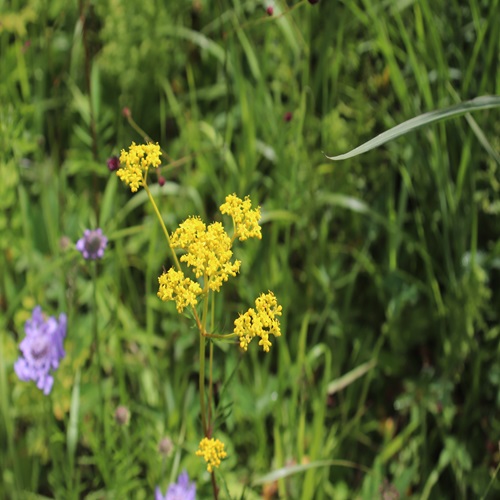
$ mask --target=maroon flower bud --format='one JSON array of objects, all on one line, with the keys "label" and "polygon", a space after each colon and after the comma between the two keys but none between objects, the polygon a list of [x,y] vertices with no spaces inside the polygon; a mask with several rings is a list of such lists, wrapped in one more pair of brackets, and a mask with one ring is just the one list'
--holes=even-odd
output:
[{"label": "maroon flower bud", "polygon": [[129,108],[128,107],[124,107],[122,110],[122,115],[126,118],[130,118],[131,116],[131,112]]},{"label": "maroon flower bud", "polygon": [[268,6],[266,9],[266,13],[270,16],[274,15],[273,14],[273,8],[272,6]]},{"label": "maroon flower bud", "polygon": [[290,122],[292,120],[293,116],[292,112],[289,111],[284,114],[283,118],[285,122]]},{"label": "maroon flower bud", "polygon": [[160,175],[158,178],[158,183],[160,186],[160,187],[164,185],[166,181],[166,179],[162,176]]},{"label": "maroon flower bud", "polygon": [[117,156],[111,156],[107,161],[107,166],[110,171],[115,171],[119,169],[120,168],[120,164],[119,159]]}]

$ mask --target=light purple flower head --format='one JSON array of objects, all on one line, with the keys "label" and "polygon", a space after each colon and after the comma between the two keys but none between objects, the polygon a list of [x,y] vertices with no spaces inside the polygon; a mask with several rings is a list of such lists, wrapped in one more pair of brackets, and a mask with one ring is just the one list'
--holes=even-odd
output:
[{"label": "light purple flower head", "polygon": [[50,372],[58,368],[60,361],[65,355],[63,340],[66,335],[67,318],[64,313],[59,315],[59,320],[52,316],[45,320],[43,316],[41,307],[37,306],[33,311],[31,319],[27,320],[25,324],[25,337],[20,344],[21,355],[14,365],[15,372],[22,381],[35,381],[38,388],[48,395],[51,391],[54,380]]},{"label": "light purple flower head", "polygon": [[88,229],[84,231],[84,235],[76,244],[76,249],[82,253],[83,257],[87,260],[95,260],[103,257],[105,248],[106,248],[108,239],[102,234],[102,229],[99,228],[95,230],[90,230]]},{"label": "light purple flower head", "polygon": [[156,487],[155,492],[155,500],[196,500],[196,486],[194,482],[192,483],[189,482],[189,477],[186,471],[183,471],[179,476],[177,482],[170,484],[165,496],[163,496],[159,487]]}]

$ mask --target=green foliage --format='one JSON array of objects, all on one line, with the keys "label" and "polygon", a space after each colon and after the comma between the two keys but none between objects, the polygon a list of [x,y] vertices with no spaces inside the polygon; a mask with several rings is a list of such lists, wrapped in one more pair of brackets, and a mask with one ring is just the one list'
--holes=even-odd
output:
[{"label": "green foliage", "polygon": [[[215,324],[224,333],[262,290],[272,289],[283,306],[282,335],[268,356],[251,348],[244,356],[234,344],[215,343],[214,358],[218,425],[229,455],[220,468],[221,497],[246,498],[331,498],[435,498],[495,498],[498,494],[500,384],[498,291],[500,248],[498,243],[500,119],[496,108],[427,125],[346,162],[330,162],[324,154],[339,155],[416,116],[500,92],[499,60],[500,4],[499,0],[375,2],[368,0],[274,2],[274,16],[267,16],[263,3],[220,0],[139,3],[128,0],[69,3],[32,0],[0,3],[0,485],[4,498],[151,498],[156,484],[164,489],[186,467],[202,499],[211,495],[210,477],[194,453],[201,434],[197,392],[198,340],[190,322],[156,297],[158,275],[171,264],[168,249],[144,191],[131,195],[106,168],[106,159],[148,135],[165,149],[164,186],[151,187],[169,231],[192,213],[210,222],[227,194],[249,195],[262,206],[263,240],[239,248],[236,256],[243,261],[240,278],[230,281],[214,307]],[[67,311],[69,322],[65,359],[56,373],[53,393],[48,400],[32,384],[19,381],[13,371],[24,323],[37,303],[51,314]],[[98,372],[94,362],[92,271],[73,248],[86,227],[101,227],[110,240],[104,260],[99,261],[96,304],[102,363]],[[120,428],[112,418],[117,405],[126,405],[131,411],[131,424]],[[160,455],[157,445],[168,434],[175,445],[171,455]],[[129,126],[121,111],[125,106],[145,133]]]}]

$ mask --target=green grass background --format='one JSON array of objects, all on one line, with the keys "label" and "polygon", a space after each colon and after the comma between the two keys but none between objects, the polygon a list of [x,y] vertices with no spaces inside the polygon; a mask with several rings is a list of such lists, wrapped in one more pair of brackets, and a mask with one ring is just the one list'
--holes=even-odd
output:
[{"label": "green grass background", "polygon": [[[220,468],[221,498],[288,498],[293,499],[494,498],[500,494],[496,472],[500,459],[499,189],[500,115],[494,109],[428,126],[359,157],[335,163],[324,156],[344,153],[387,129],[417,115],[483,95],[500,93],[500,2],[496,0],[386,0],[258,1],[2,0],[0,10],[0,499],[152,498],[157,483],[164,489],[185,467],[198,486],[198,498],[210,498],[209,476],[194,452],[201,437],[197,391],[198,338],[189,320],[156,297],[158,275],[170,264],[168,248],[144,190],[133,195],[106,167],[106,160],[142,137],[121,114],[126,106],[137,124],[169,154],[161,173],[167,184],[151,188],[170,231],[188,215],[199,214],[206,222],[221,219],[217,209],[228,193],[247,194],[262,207],[263,239],[239,246],[235,253],[243,263],[240,275],[225,285],[217,301],[215,315],[220,331],[229,331],[238,313],[246,310],[261,291],[273,290],[283,307],[282,335],[267,356],[252,345],[245,355],[234,345],[218,344],[215,353],[219,433],[230,455]],[[49,314],[68,313],[67,356],[55,376],[55,388],[48,399],[31,383],[19,382],[13,370],[25,321],[37,303]],[[100,374],[90,368],[92,347],[92,286],[90,269],[73,246],[87,228],[101,227],[111,242],[98,268],[97,309],[102,365]],[[129,427],[117,427],[112,416],[120,403],[132,411]],[[163,436],[171,437],[175,450],[166,458],[156,448]],[[98,384],[102,384],[106,403],[100,409]],[[106,429],[104,443],[97,437],[99,425]]]}]

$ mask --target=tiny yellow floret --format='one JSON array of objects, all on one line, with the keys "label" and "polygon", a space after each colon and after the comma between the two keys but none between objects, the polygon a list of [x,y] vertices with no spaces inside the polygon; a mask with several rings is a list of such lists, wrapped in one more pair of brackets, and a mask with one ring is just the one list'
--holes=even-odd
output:
[{"label": "tiny yellow floret", "polygon": [[259,346],[260,344],[265,352],[269,352],[270,348],[272,344],[269,339],[270,334],[276,337],[281,336],[280,323],[276,316],[282,316],[282,306],[277,304],[277,300],[273,293],[269,293],[260,295],[255,302],[255,309],[251,308],[245,313],[240,315],[234,322],[235,327],[234,332],[239,336],[241,348],[246,351],[251,340],[255,337],[260,337]]},{"label": "tiny yellow floret", "polygon": [[220,206],[220,210],[222,214],[226,214],[231,216],[233,220],[235,229],[235,238],[237,237],[241,242],[249,238],[262,239],[261,228],[259,225],[259,221],[261,217],[260,206],[252,210],[250,197],[247,196],[242,200],[234,194],[226,196],[225,203]]},{"label": "tiny yellow floret", "polygon": [[223,458],[227,457],[227,454],[224,450],[224,443],[217,439],[204,437],[200,442],[198,451],[196,451],[196,456],[202,456],[207,463],[207,470],[210,474],[213,470],[213,468],[218,468]]},{"label": "tiny yellow floret", "polygon": [[151,143],[140,145],[136,145],[134,141],[127,152],[122,149],[120,157],[120,168],[116,173],[119,178],[129,186],[132,192],[136,192],[139,188],[145,184],[148,170],[150,166],[157,168],[161,163],[160,157],[161,155],[160,145]]}]

